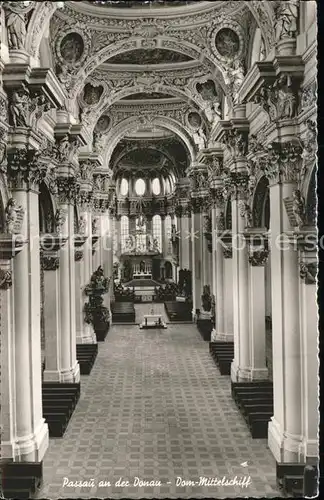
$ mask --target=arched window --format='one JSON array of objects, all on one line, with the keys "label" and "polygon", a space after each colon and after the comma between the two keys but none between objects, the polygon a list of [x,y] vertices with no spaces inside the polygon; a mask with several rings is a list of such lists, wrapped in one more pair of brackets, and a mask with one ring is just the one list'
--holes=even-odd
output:
[{"label": "arched window", "polygon": [[120,189],[120,193],[122,196],[126,196],[128,193],[129,188],[127,179],[123,178],[121,182]]},{"label": "arched window", "polygon": [[157,178],[155,178],[152,182],[152,191],[154,195],[159,195],[161,191],[160,180]]},{"label": "arched window", "polygon": [[139,180],[138,178],[135,184],[135,191],[138,196],[143,196],[145,192],[146,188],[145,182],[144,180],[140,178]]},{"label": "arched window", "polygon": [[170,194],[171,190],[170,181],[167,177],[165,180],[165,194]]},{"label": "arched window", "polygon": [[127,245],[127,241],[129,237],[129,220],[127,216],[122,216],[121,219],[120,226],[121,236],[120,234],[121,244],[121,251],[122,253],[126,251]]},{"label": "arched window", "polygon": [[160,252],[161,252],[162,246],[162,226],[161,219],[160,215],[154,215],[152,219],[153,239],[153,247],[155,247],[155,243],[156,241],[156,246],[159,251]]}]

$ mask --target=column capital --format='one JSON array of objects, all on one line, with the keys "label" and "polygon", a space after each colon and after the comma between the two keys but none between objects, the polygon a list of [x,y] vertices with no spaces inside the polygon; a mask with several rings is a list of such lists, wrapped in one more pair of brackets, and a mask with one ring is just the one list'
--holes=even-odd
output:
[{"label": "column capital", "polygon": [[242,199],[246,199],[248,184],[249,177],[247,171],[233,172],[227,170],[227,172],[224,172],[223,178],[224,186],[224,194],[228,194],[234,198]]},{"label": "column capital", "polygon": [[250,250],[248,258],[249,259],[249,263],[253,266],[264,266],[266,263],[268,259],[269,254],[268,250],[264,249],[262,250]]},{"label": "column capital", "polygon": [[225,259],[231,259],[233,256],[233,252],[232,247],[229,247],[225,248],[224,246],[223,250],[223,254]]},{"label": "column capital", "polygon": [[60,260],[59,256],[50,254],[43,253],[41,256],[41,265],[43,270],[46,271],[54,271],[58,269],[59,268]]},{"label": "column capital", "polygon": [[59,203],[64,204],[73,204],[77,201],[80,190],[80,186],[78,183],[76,178],[71,176],[67,177],[65,176],[61,176],[56,178],[57,194]]},{"label": "column capital", "polygon": [[37,189],[39,184],[45,179],[48,171],[48,163],[41,161],[40,152],[34,149],[29,149],[26,147],[19,148],[10,150],[7,155],[7,166],[2,169],[7,174],[7,178],[11,189],[25,189],[27,190],[32,188]]},{"label": "column capital", "polygon": [[293,141],[288,141],[286,142],[272,142],[268,147],[268,154],[265,161],[261,163],[260,167],[271,184],[282,183],[297,183],[301,172],[302,162],[302,148],[299,142]]}]

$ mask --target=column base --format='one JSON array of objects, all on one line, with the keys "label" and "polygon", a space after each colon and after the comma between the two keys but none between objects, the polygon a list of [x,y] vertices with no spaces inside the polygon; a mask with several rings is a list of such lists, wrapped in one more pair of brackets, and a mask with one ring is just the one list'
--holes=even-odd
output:
[{"label": "column base", "polygon": [[91,331],[86,333],[82,332],[77,333],[76,338],[76,344],[96,344],[97,342],[96,336],[94,331]]},{"label": "column base", "polygon": [[234,336],[235,335],[226,333],[218,332],[214,329],[213,329],[211,333],[211,341],[214,342],[220,341],[225,342],[234,342]]},{"label": "column base", "polygon": [[261,369],[263,368],[256,369],[251,367],[241,367],[237,365],[234,360],[231,365],[231,378],[232,382],[250,382],[256,380],[268,380],[268,368]]},{"label": "column base", "polygon": [[61,372],[62,378],[60,382],[63,383],[79,383],[80,381],[80,367],[78,362],[76,361],[75,366],[68,369],[61,370]]},{"label": "column base", "polygon": [[302,436],[294,435],[284,432],[280,425],[274,417],[272,417],[268,426],[268,445],[274,457],[278,463],[288,462],[293,463],[304,463],[303,444]]},{"label": "column base", "polygon": [[38,427],[33,434],[19,438],[18,436],[14,441],[4,441],[2,438],[1,447],[1,459],[9,459],[15,462],[41,462],[49,446],[49,436],[48,425],[43,417],[41,419]]}]

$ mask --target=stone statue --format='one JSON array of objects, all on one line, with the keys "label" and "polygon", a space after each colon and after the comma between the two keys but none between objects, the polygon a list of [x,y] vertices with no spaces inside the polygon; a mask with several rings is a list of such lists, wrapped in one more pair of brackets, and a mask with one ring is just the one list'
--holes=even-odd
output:
[{"label": "stone statue", "polygon": [[288,76],[282,75],[273,86],[276,92],[277,102],[277,114],[279,118],[291,118],[295,116],[297,105],[297,97],[291,86],[291,80]]},{"label": "stone statue", "polygon": [[245,202],[242,202],[241,207],[241,217],[242,215],[245,219],[245,224],[247,228],[253,227],[252,226],[252,211],[249,204]]},{"label": "stone statue", "polygon": [[297,224],[298,228],[300,228],[304,225],[305,221],[305,204],[304,199],[300,191],[301,190],[296,189],[293,193],[293,213],[295,217]]},{"label": "stone statue", "polygon": [[67,211],[61,208],[60,208],[56,211],[54,220],[55,230],[58,233],[60,233],[63,226],[66,220],[67,215]]},{"label": "stone statue", "polygon": [[235,60],[232,66],[226,72],[226,82],[232,95],[233,101],[236,105],[238,102],[238,92],[244,80],[245,74],[243,63],[239,60]]},{"label": "stone statue", "polygon": [[8,202],[5,210],[6,224],[8,233],[12,234],[20,232],[24,214],[24,208],[18,204],[17,200],[11,198]]},{"label": "stone statue", "polygon": [[299,0],[289,0],[287,1],[280,1],[277,6],[275,10],[275,16],[276,18],[275,23],[276,39],[280,40],[288,38],[294,38],[296,35],[298,27],[298,17],[299,5],[298,7]]},{"label": "stone statue", "polygon": [[70,147],[71,147],[70,144],[68,135],[67,134],[61,138],[58,145],[60,158],[62,160],[67,159],[68,155],[69,157]]},{"label": "stone statue", "polygon": [[29,6],[25,5],[25,2],[20,1],[16,2],[10,1],[12,2],[4,2],[4,7],[6,11],[6,22],[8,33],[8,44],[10,49],[17,50],[22,50],[24,49],[27,32],[26,27],[27,18],[26,14],[33,8],[33,3]]},{"label": "stone statue", "polygon": [[95,130],[93,133],[93,147],[95,151],[101,152],[103,148],[103,131],[101,131]]},{"label": "stone statue", "polygon": [[197,146],[198,146],[198,150],[201,150],[205,148],[206,146],[207,139],[205,134],[204,133],[202,128],[200,127],[197,132],[193,134],[194,141]]},{"label": "stone statue", "polygon": [[20,126],[25,127],[29,126],[28,120],[29,122],[29,116],[30,94],[28,89],[23,83],[20,90],[14,90],[9,107],[14,127]]}]

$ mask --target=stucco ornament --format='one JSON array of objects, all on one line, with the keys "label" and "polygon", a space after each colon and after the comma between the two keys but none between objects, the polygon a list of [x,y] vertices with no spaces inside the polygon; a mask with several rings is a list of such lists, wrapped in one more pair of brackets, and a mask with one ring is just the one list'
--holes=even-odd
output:
[{"label": "stucco ornament", "polygon": [[282,1],[278,2],[275,8],[275,26],[276,38],[278,41],[283,39],[292,38],[296,37],[298,26],[299,0],[290,0],[286,1]]}]

